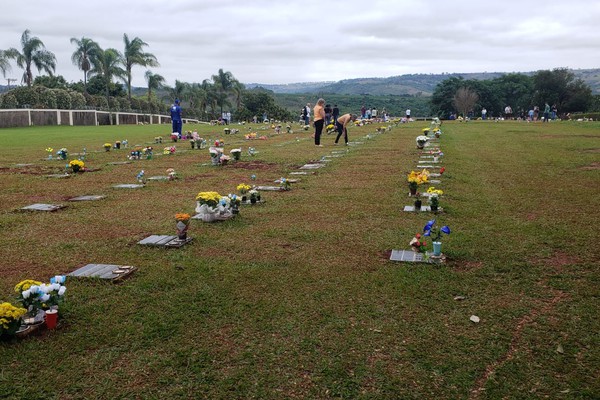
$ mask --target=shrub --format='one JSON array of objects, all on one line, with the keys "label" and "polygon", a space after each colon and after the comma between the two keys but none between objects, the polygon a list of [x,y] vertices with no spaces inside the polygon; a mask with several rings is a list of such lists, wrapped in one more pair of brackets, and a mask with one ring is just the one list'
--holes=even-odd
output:
[{"label": "shrub", "polygon": [[51,93],[52,92],[55,94],[56,98],[56,105],[58,109],[62,109],[67,110],[72,108],[71,100],[71,96],[70,96],[68,91],[63,89],[51,89]]},{"label": "shrub", "polygon": [[119,107],[120,111],[131,111],[131,104],[128,98],[126,97],[120,97],[116,99],[118,99]]},{"label": "shrub", "polygon": [[104,109],[104,110],[108,109],[108,103],[106,99],[106,97],[99,95],[94,95],[92,96],[91,96],[93,100],[93,106],[94,106],[98,109]]},{"label": "shrub", "polygon": [[36,89],[39,93],[39,101],[35,107],[36,108],[53,109],[57,109],[57,97],[53,90],[42,87],[36,87]]},{"label": "shrub", "polygon": [[17,101],[17,107],[23,107],[27,106],[31,107],[39,102],[39,94],[34,89],[30,87],[22,86],[23,87],[18,87],[10,91],[15,97]]},{"label": "shrub", "polygon": [[109,98],[109,106],[111,110],[119,110],[120,108],[120,106],[118,98],[111,96]]},{"label": "shrub", "polygon": [[74,91],[69,91],[68,93],[70,97],[71,104],[71,108],[74,109],[84,109],[87,104],[86,97],[81,93]]},{"label": "shrub", "polygon": [[17,108],[18,105],[17,98],[10,92],[3,95],[0,104],[1,102],[1,107],[4,109],[13,109]]}]

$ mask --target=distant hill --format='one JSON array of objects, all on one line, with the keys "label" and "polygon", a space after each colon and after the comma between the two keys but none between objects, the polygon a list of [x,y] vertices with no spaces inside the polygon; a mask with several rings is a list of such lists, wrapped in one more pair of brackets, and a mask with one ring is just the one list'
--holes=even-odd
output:
[{"label": "distant hill", "polygon": [[[462,77],[467,80],[490,80],[508,73],[504,72],[483,72],[481,73],[424,74],[412,74],[396,76],[385,78],[363,78],[343,80],[336,82],[321,82],[297,83],[282,85],[273,85],[253,83],[245,85],[248,89],[259,86],[279,94],[305,93],[310,94],[328,93],[360,95],[417,95],[430,96],[440,82],[452,77]],[[580,78],[590,86],[593,94],[600,94],[600,69],[578,69],[573,71],[576,77]],[[535,71],[522,73],[531,76]]]}]

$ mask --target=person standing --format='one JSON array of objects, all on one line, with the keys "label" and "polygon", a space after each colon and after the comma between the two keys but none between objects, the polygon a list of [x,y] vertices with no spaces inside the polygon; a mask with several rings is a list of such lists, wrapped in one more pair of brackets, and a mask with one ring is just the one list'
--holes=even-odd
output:
[{"label": "person standing", "polygon": [[481,112],[482,118],[482,120],[486,120],[487,116],[487,110],[486,108],[482,108]]},{"label": "person standing", "polygon": [[314,137],[315,139],[315,145],[321,147],[320,140],[325,120],[325,114],[324,110],[325,100],[320,98],[317,102],[313,110],[314,118],[313,120],[315,129]]},{"label": "person standing", "polygon": [[348,114],[343,115],[336,119],[336,130],[338,133],[335,140],[335,144],[337,145],[340,138],[344,134],[345,145],[349,144],[348,143],[347,124],[351,121],[356,121],[356,115]]},{"label": "person standing", "polygon": [[331,106],[330,104],[326,104],[324,109],[325,115],[325,124],[326,126],[330,124],[331,120],[331,115],[332,111]]},{"label": "person standing", "polygon": [[361,119],[365,119],[366,115],[366,108],[364,104],[361,108]]},{"label": "person standing", "polygon": [[177,133],[180,140],[181,139],[182,129],[182,119],[181,114],[182,110],[180,106],[180,99],[175,99],[174,103],[171,107],[170,111],[171,113],[172,127],[172,133]]},{"label": "person standing", "polygon": [[550,107],[548,103],[546,101],[543,116],[543,122],[548,122],[550,113]]},{"label": "person standing", "polygon": [[408,109],[406,111],[406,122],[409,122],[410,120],[411,115],[411,111],[412,110]]},{"label": "person standing", "polygon": [[339,109],[337,105],[338,104],[334,104],[334,106],[332,110],[332,116],[333,122],[337,121],[337,120],[339,116]]},{"label": "person standing", "polygon": [[311,104],[309,103],[308,102],[305,108],[306,111],[305,116],[305,125],[310,125],[310,112]]},{"label": "person standing", "polygon": [[556,120],[557,116],[557,108],[556,104],[554,104],[552,105],[551,114],[552,112],[551,116],[552,120]]}]

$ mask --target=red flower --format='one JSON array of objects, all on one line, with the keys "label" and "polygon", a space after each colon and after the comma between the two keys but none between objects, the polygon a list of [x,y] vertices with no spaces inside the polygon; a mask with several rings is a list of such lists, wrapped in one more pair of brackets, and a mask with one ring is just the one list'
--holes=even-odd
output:
[{"label": "red flower", "polygon": [[439,172],[441,174],[443,174],[445,171],[445,167],[442,167]]},{"label": "red flower", "polygon": [[420,239],[421,236],[420,233],[418,233],[414,236],[418,239]]}]

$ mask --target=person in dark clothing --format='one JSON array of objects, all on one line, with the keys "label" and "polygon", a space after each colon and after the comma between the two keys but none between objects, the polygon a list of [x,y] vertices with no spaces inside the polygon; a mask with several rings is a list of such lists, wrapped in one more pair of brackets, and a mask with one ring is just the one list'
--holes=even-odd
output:
[{"label": "person in dark clothing", "polygon": [[181,114],[182,110],[180,106],[180,99],[175,99],[174,103],[170,108],[172,123],[172,133],[178,132],[177,133],[181,140],[182,128],[182,119]]},{"label": "person in dark clothing", "polygon": [[340,112],[338,107],[337,104],[334,104],[334,106],[332,110],[332,118],[334,122],[337,121],[337,120],[339,116],[339,112]]},{"label": "person in dark clothing", "polygon": [[326,104],[324,109],[325,115],[325,124],[326,126],[330,124],[331,122],[332,111],[331,106],[330,104]]}]

